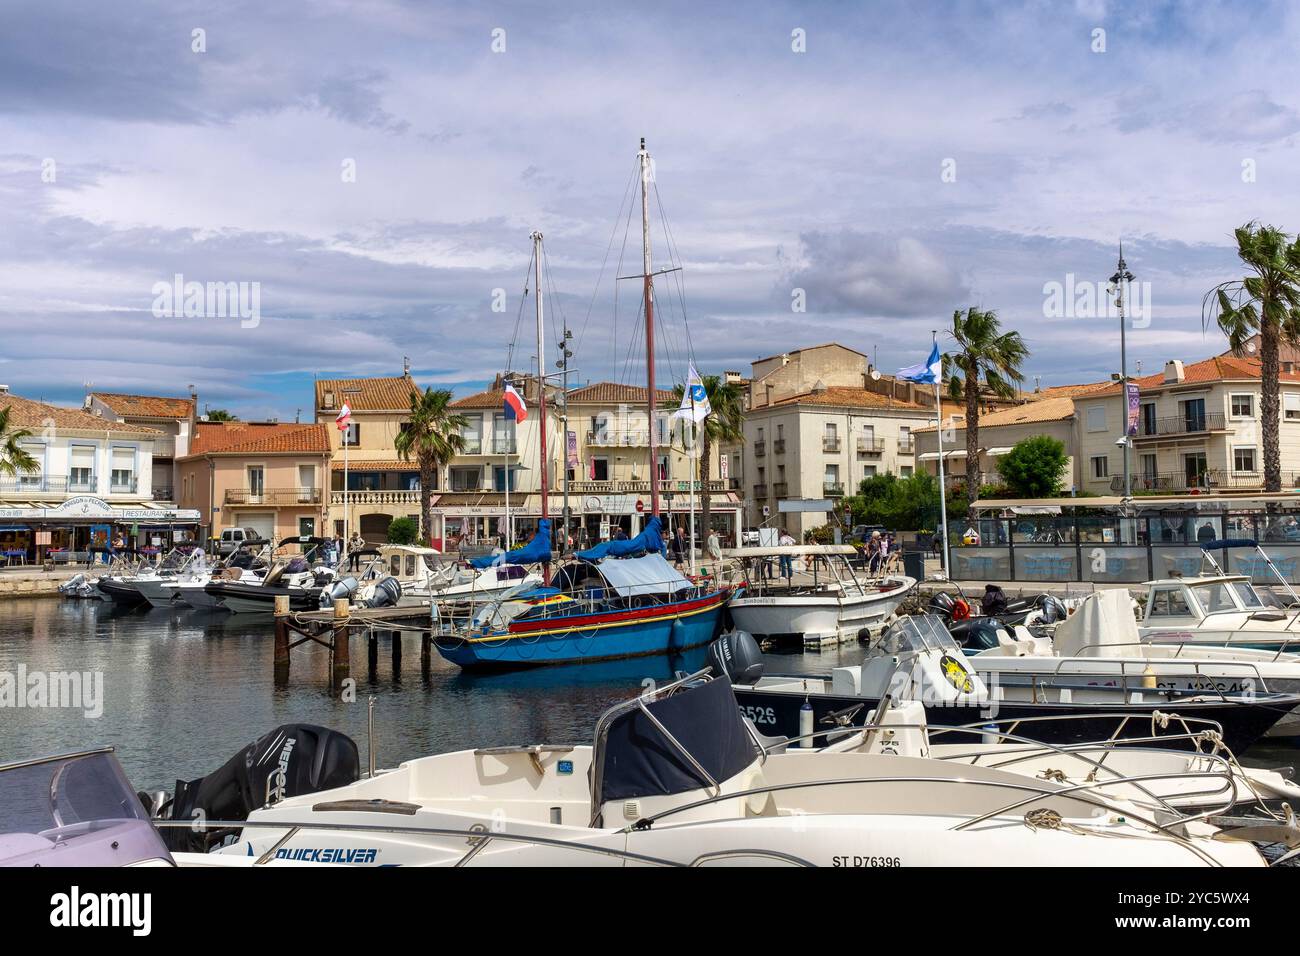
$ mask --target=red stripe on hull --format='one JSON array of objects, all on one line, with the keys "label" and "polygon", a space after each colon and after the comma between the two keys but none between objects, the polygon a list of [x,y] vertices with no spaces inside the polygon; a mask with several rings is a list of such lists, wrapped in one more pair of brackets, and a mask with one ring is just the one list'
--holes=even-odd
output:
[{"label": "red stripe on hull", "polygon": [[525,622],[521,624],[511,623],[508,629],[509,635],[524,634],[537,630],[551,630],[558,626],[571,627],[587,627],[687,612],[707,608],[726,601],[727,592],[718,592],[711,595],[673,606],[671,612],[663,605],[602,614],[565,616],[561,615]]}]

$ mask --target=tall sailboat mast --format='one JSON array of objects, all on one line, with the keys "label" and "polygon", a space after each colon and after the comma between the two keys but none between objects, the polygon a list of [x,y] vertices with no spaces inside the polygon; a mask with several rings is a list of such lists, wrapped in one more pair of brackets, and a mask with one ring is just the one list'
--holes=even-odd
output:
[{"label": "tall sailboat mast", "polygon": [[651,515],[659,515],[659,497],[656,446],[656,408],[655,348],[652,269],[649,226],[648,186],[650,178],[650,159],[643,136],[640,142],[641,201],[642,213],[644,301],[647,374],[647,390],[649,465]]},{"label": "tall sailboat mast", "polygon": [[[534,244],[534,273],[537,349],[537,374],[539,391],[538,402],[538,418],[540,437],[540,473],[541,519],[549,518],[549,464],[547,444],[547,418],[545,388],[545,367],[543,295],[541,262],[543,237],[539,230],[530,234]],[[543,566],[544,582],[549,584],[550,574],[549,563]],[[510,475],[507,470],[506,481],[508,486]]]}]

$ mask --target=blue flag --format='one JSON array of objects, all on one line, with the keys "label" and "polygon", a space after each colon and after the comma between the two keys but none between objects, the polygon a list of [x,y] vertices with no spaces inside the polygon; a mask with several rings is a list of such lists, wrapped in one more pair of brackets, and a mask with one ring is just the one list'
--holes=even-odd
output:
[{"label": "blue flag", "polygon": [[929,356],[924,363],[901,369],[896,373],[896,377],[901,380],[919,383],[933,384],[941,381],[941,356],[936,340]]}]

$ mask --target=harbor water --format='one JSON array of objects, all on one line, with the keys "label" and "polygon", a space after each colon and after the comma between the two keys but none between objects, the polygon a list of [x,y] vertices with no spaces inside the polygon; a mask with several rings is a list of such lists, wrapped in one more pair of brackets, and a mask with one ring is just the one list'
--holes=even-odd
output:
[{"label": "harbor water", "polygon": [[[601,664],[479,675],[467,675],[435,654],[428,678],[421,674],[419,633],[380,632],[372,672],[365,637],[354,633],[350,649],[355,688],[340,694],[329,686],[328,651],[311,641],[293,648],[288,686],[274,686],[272,622],[268,616],[212,614],[183,609],[122,610],[104,602],[33,598],[0,603],[0,674],[70,672],[102,675],[102,697],[92,714],[83,707],[0,707],[0,762],[104,745],[113,745],[134,787],[171,789],[177,779],[191,779],[213,771],[242,747],[279,724],[298,722],[321,724],[343,732],[355,739],[366,762],[368,698],[375,697],[376,761],[381,768],[422,755],[466,748],[528,743],[589,743],[596,718],[605,708],[638,692],[649,681],[666,682],[676,671],[698,669],[706,658],[702,648],[682,657],[653,657]],[[792,652],[772,656],[771,669],[786,673],[817,673],[862,660],[862,647],[850,644],[814,653]],[[1300,750],[1260,745],[1245,755],[1247,763],[1276,767],[1295,766]],[[400,662],[391,651],[394,639],[400,647]]]}]

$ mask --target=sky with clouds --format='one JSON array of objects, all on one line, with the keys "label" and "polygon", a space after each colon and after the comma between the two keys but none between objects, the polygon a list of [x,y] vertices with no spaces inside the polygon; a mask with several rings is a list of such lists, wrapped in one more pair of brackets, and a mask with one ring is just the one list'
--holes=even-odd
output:
[{"label": "sky with clouds", "polygon": [[[193,384],[204,402],[248,418],[310,416],[312,377],[396,374],[409,356],[417,381],[471,391],[507,364],[523,367],[536,350],[525,287],[532,229],[546,234],[548,311],[574,328],[579,379],[641,380],[637,287],[615,277],[640,272],[639,237],[626,200],[641,135],[655,158],[655,267],[681,266],[660,280],[662,377],[680,379],[692,354],[702,371],[743,370],[762,356],[835,339],[875,357],[886,372],[919,360],[956,307],[993,307],[1033,350],[1025,372],[1047,384],[1104,378],[1118,367],[1118,322],[1107,316],[1045,313],[1045,283],[1102,282],[1114,271],[1117,240],[1149,296],[1128,337],[1129,355],[1152,371],[1168,358],[1200,359],[1226,347],[1221,334],[1201,330],[1201,295],[1238,272],[1231,229],[1253,218],[1300,231],[1298,7],[1284,3],[1059,3],[593,4],[361,2],[10,3],[0,41],[0,381],[26,396],[75,403],[85,388],[180,395]],[[156,282],[258,282],[260,321],[154,313]]]}]

